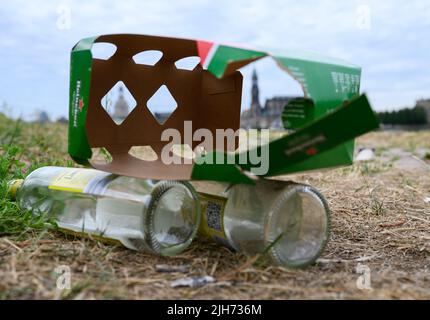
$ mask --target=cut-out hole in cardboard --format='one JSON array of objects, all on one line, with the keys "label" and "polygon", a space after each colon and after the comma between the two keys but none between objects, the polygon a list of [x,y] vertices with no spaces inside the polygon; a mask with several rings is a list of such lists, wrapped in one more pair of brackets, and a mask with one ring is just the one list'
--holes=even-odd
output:
[{"label": "cut-out hole in cardboard", "polygon": [[206,149],[203,145],[199,145],[194,148],[194,157],[197,158],[201,156],[203,156],[207,154],[208,153]]},{"label": "cut-out hole in cardboard", "polygon": [[137,105],[136,101],[130,92],[122,81],[119,81],[113,86],[101,100],[101,104],[106,111],[117,125],[120,125],[127,117]]},{"label": "cut-out hole in cardboard", "polygon": [[295,98],[304,96],[303,88],[300,83],[278,65],[275,60],[270,57],[265,57],[255,62],[240,69],[244,77],[244,81],[242,95],[242,106],[241,127],[247,129],[264,129],[268,128],[276,131],[283,130],[282,113],[288,102]]},{"label": "cut-out hole in cardboard", "polygon": [[191,71],[195,69],[200,62],[200,57],[196,56],[189,56],[191,57],[186,57],[176,61],[175,64],[175,65],[177,69]]},{"label": "cut-out hole in cardboard", "polygon": [[146,50],[148,51],[143,51],[133,56],[133,59],[136,64],[140,64],[149,66],[153,66],[159,61],[160,61],[163,55],[164,54],[160,51],[156,50]]},{"label": "cut-out hole in cardboard", "polygon": [[144,146],[135,146],[131,147],[128,153],[134,157],[142,160],[149,161],[155,161],[159,158],[158,157],[156,153],[151,146],[148,145]]},{"label": "cut-out hole in cardboard", "polygon": [[114,44],[105,42],[96,42],[98,43],[94,43],[91,49],[91,51],[93,59],[98,59],[107,60],[111,58],[115,53],[117,49],[117,48]]},{"label": "cut-out hole in cardboard", "polygon": [[168,119],[177,107],[178,106],[176,101],[170,92],[166,85],[162,85],[147,102],[147,107],[159,124],[163,125]]},{"label": "cut-out hole in cardboard", "polygon": [[96,164],[108,164],[112,162],[112,155],[104,148],[91,148],[92,152],[92,156],[90,160],[91,163]]},{"label": "cut-out hole in cardboard", "polygon": [[195,157],[195,155],[190,145],[186,144],[176,144],[172,146],[171,151],[177,156],[182,157],[180,158],[194,159]]}]

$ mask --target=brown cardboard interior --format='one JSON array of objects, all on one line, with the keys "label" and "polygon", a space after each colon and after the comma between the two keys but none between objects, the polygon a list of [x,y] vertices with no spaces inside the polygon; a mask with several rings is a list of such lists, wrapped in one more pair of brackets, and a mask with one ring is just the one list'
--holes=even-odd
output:
[{"label": "brown cardboard interior", "polygon": [[[114,44],[117,48],[113,56],[107,60],[93,59],[89,103],[85,127],[91,148],[105,147],[113,157],[112,162],[107,164],[91,163],[95,168],[123,175],[156,179],[190,179],[193,164],[177,164],[165,165],[161,160],[161,151],[170,141],[161,141],[162,131],[169,128],[177,129],[181,135],[183,144],[187,143],[184,139],[184,121],[192,121],[192,131],[202,128],[210,130],[215,137],[215,129],[238,129],[240,125],[240,114],[242,83],[242,74],[236,70],[226,77],[219,79],[203,69],[200,64],[192,71],[176,69],[174,62],[189,56],[198,56],[196,42],[191,40],[177,39],[139,35],[110,35],[99,37],[95,42],[105,42]],[[101,99],[118,81],[122,80],[137,102],[137,105],[120,126],[116,124],[101,105]],[[163,125],[159,124],[146,105],[147,101],[162,85],[166,85],[176,101],[178,106]],[[160,50],[164,55],[154,66],[136,64],[132,56],[147,50]],[[136,158],[128,153],[132,146],[151,146],[159,158],[155,161],[147,161]],[[191,142],[193,150],[202,142]],[[238,137],[235,144],[235,150],[238,145]]]}]

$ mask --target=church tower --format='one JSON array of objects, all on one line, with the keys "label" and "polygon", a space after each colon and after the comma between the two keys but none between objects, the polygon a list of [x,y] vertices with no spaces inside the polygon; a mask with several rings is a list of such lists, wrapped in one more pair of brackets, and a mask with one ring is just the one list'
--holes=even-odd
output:
[{"label": "church tower", "polygon": [[259,94],[258,79],[257,74],[255,69],[254,69],[252,77],[252,88],[251,92],[252,96],[251,105],[250,110],[251,108],[251,115],[255,117],[259,117],[261,114],[261,107],[259,99]]}]

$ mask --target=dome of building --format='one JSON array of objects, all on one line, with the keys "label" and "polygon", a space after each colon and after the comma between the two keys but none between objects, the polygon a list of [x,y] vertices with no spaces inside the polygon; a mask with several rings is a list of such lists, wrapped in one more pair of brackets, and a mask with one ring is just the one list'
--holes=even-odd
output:
[{"label": "dome of building", "polygon": [[119,94],[118,99],[115,104],[114,107],[114,111],[112,117],[116,123],[120,123],[128,116],[129,112],[129,106],[124,96],[123,87],[119,87]]}]

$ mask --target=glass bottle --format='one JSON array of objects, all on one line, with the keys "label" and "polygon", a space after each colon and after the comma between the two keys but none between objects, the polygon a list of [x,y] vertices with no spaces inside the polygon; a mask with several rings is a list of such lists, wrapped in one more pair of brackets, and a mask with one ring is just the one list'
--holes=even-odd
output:
[{"label": "glass bottle", "polygon": [[162,255],[174,255],[180,253],[189,246],[196,234],[200,223],[200,207],[198,197],[192,186],[188,182],[170,181],[154,181],[114,175],[98,170],[81,168],[43,167],[34,171],[24,180],[15,180],[10,183],[10,192],[16,199],[21,208],[31,210],[35,213],[43,213],[54,216],[60,229],[66,232],[82,235],[88,234],[97,239],[119,242],[126,247],[134,250],[147,251]]},{"label": "glass bottle", "polygon": [[205,236],[210,238],[237,251],[250,254],[261,253],[267,253],[271,260],[280,265],[287,267],[303,267],[313,263],[321,254],[329,238],[330,216],[329,206],[323,196],[314,188],[308,185],[285,181],[261,179],[255,181],[255,185],[238,184],[233,185],[211,182],[193,182],[194,186],[199,193],[202,206],[202,219],[200,233]]}]

